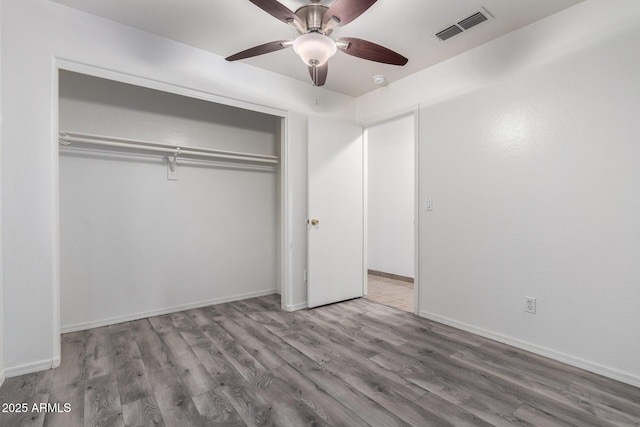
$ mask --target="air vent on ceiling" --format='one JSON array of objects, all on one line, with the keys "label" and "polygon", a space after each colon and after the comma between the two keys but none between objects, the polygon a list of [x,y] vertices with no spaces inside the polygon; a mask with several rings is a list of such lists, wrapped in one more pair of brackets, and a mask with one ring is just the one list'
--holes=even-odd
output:
[{"label": "air vent on ceiling", "polygon": [[454,24],[435,34],[442,42],[469,29],[492,18],[492,16],[485,8],[481,8],[480,10],[473,13],[468,16],[458,20],[456,24]]},{"label": "air vent on ceiling", "polygon": [[439,39],[443,41],[448,39],[464,31],[457,26],[458,25],[453,25],[437,33],[436,35]]},{"label": "air vent on ceiling", "polygon": [[481,12],[478,12],[458,22],[458,25],[465,30],[467,30],[489,19]]}]

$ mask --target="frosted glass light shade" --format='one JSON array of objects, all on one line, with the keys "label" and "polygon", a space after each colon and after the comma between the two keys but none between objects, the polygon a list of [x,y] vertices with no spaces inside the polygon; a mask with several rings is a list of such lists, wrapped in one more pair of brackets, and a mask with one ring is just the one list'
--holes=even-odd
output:
[{"label": "frosted glass light shade", "polygon": [[337,49],[335,42],[330,38],[319,33],[311,33],[301,35],[296,38],[293,44],[294,53],[298,54],[304,63],[309,66],[321,66],[336,53]]}]

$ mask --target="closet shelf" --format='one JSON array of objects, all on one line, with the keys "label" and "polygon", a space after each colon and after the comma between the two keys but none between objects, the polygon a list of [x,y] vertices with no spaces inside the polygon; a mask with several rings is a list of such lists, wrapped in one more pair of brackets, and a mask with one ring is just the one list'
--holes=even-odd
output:
[{"label": "closet shelf", "polygon": [[86,144],[133,149],[166,153],[171,153],[174,159],[179,156],[196,157],[203,157],[228,160],[232,160],[255,163],[262,163],[277,164],[279,160],[277,156],[262,155],[249,153],[228,151],[194,147],[188,147],[137,140],[98,135],[63,131],[59,131],[59,145],[68,146],[74,143]]}]

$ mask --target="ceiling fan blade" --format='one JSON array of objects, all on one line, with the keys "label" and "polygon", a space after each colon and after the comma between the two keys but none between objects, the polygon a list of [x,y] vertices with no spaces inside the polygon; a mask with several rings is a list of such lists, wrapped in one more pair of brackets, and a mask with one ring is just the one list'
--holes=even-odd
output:
[{"label": "ceiling fan blade", "polygon": [[247,49],[225,58],[228,61],[234,61],[244,59],[261,55],[273,52],[284,49],[290,46],[289,40],[282,40],[280,41],[275,41],[267,43]]},{"label": "ceiling fan blade", "polygon": [[403,66],[408,62],[408,59],[401,55],[387,48],[365,40],[356,38],[341,38],[336,41],[340,43],[349,43],[345,48],[340,47],[340,44],[338,45],[343,52],[356,57],[368,60],[387,64]]},{"label": "ceiling fan blade", "polygon": [[314,86],[323,86],[326,82],[328,71],[328,61],[325,64],[319,67],[315,67],[309,66],[309,70]]},{"label": "ceiling fan blade", "polygon": [[340,25],[345,25],[357,18],[373,5],[378,0],[336,0],[332,6],[326,12],[323,19],[323,24],[327,24],[334,15],[340,22]]},{"label": "ceiling fan blade", "polygon": [[268,13],[285,23],[289,24],[293,21],[296,21],[302,24],[302,20],[292,11],[288,8],[276,0],[249,0],[249,1]]}]

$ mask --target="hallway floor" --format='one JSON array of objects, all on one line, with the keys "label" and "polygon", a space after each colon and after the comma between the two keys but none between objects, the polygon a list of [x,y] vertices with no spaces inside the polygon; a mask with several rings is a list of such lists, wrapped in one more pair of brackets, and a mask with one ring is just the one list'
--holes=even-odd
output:
[{"label": "hallway floor", "polygon": [[368,274],[368,293],[366,297],[369,300],[412,313],[414,312],[414,284],[404,281],[383,277],[376,275]]}]

